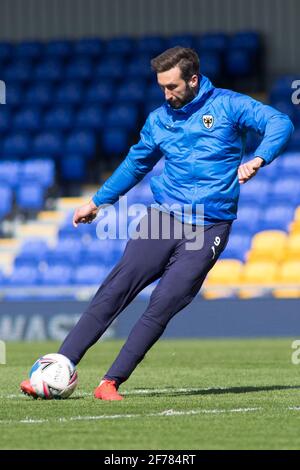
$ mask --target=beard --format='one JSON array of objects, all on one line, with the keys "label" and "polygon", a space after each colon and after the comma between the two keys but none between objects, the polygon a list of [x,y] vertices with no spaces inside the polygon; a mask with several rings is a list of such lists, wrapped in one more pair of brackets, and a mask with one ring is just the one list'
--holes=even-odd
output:
[{"label": "beard", "polygon": [[169,101],[168,102],[172,108],[177,109],[181,108],[182,107],[194,99],[198,92],[198,87],[191,87],[191,86],[187,84],[186,86],[186,90],[183,97],[181,98],[176,98],[173,102]]}]

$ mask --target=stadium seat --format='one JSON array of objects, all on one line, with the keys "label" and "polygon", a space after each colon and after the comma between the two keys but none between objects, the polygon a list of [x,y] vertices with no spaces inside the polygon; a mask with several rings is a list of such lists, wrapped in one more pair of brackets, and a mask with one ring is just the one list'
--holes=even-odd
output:
[{"label": "stadium seat", "polygon": [[300,188],[299,179],[296,177],[285,178],[280,175],[280,178],[272,184],[269,194],[270,201],[272,201],[272,204],[279,203],[287,203],[291,205],[300,204]]},{"label": "stadium seat", "polygon": [[52,250],[48,251],[45,255],[45,262],[49,265],[47,266],[52,266],[58,264],[68,263],[69,265],[76,263],[78,259],[80,259],[81,255],[81,251],[82,245],[80,240],[72,238],[65,238],[63,239],[59,239],[56,247]]},{"label": "stadium seat", "polygon": [[63,286],[70,285],[72,282],[73,274],[73,270],[71,266],[63,262],[63,259],[61,264],[57,263],[47,267],[48,268],[42,271],[40,277],[40,281],[42,285],[48,285]]},{"label": "stadium seat", "polygon": [[25,107],[15,114],[13,121],[13,126],[16,131],[26,131],[33,132],[39,130],[41,126],[41,112],[39,108],[33,107]]},{"label": "stadium seat", "polygon": [[10,213],[12,209],[13,197],[13,193],[11,188],[1,183],[0,184],[0,220]]},{"label": "stadium seat", "polygon": [[102,106],[96,105],[86,106],[81,108],[76,114],[74,122],[74,126],[78,127],[82,129],[95,130],[97,131],[105,126],[105,112]]},{"label": "stadium seat", "polygon": [[280,267],[278,273],[278,282],[282,285],[273,291],[273,295],[277,298],[300,298],[300,258],[296,261],[292,260],[284,262]]},{"label": "stadium seat", "polygon": [[280,77],[274,82],[274,83],[271,88],[270,95],[270,99],[272,103],[278,101],[284,100],[285,101],[290,101],[291,99],[291,85],[293,81],[298,79],[299,78],[295,75],[284,75]]},{"label": "stadium seat", "polygon": [[241,48],[242,49],[230,49],[226,52],[225,59],[225,65],[226,71],[229,76],[236,77],[244,77],[251,76],[255,70],[253,61],[252,56],[250,52],[246,50]]},{"label": "stadium seat", "polygon": [[1,62],[4,62],[12,57],[14,49],[14,48],[12,44],[8,42],[0,42],[0,58]]},{"label": "stadium seat", "polygon": [[165,49],[165,40],[163,37],[159,36],[147,36],[137,39],[136,47],[137,51],[137,52],[147,54],[154,56],[159,54],[163,52]]},{"label": "stadium seat", "polygon": [[145,82],[139,79],[132,79],[121,84],[116,93],[116,101],[119,103],[128,103],[129,106],[132,103],[139,103],[143,102],[145,98],[146,86]]},{"label": "stadium seat", "polygon": [[23,260],[28,259],[26,260],[31,260],[36,264],[42,260],[48,250],[48,246],[46,241],[44,239],[35,237],[36,238],[30,238],[26,240],[23,242],[18,256],[22,256]]},{"label": "stadium seat", "polygon": [[48,83],[38,83],[31,85],[28,89],[25,94],[24,101],[29,105],[38,105],[45,106],[51,104],[53,100],[53,89],[52,84]]},{"label": "stadium seat", "polygon": [[18,267],[14,269],[14,270],[8,279],[8,283],[11,287],[28,286],[34,286],[38,284],[39,282],[40,274],[37,268],[32,266],[24,266],[22,267]]},{"label": "stadium seat", "polygon": [[136,129],[138,122],[138,112],[137,108],[133,105],[129,106],[122,104],[117,104],[109,108],[107,115],[107,125],[109,129],[115,127],[122,128],[125,130],[131,130]]},{"label": "stadium seat", "polygon": [[60,175],[64,181],[79,182],[84,182],[86,178],[86,166],[87,162],[85,156],[80,154],[66,154],[60,161]]},{"label": "stadium seat", "polygon": [[259,230],[259,224],[263,216],[263,212],[257,205],[253,204],[240,204],[238,208],[237,219],[233,225],[234,229],[242,230],[247,231],[252,234]]},{"label": "stadium seat", "polygon": [[123,78],[125,66],[125,62],[121,58],[113,57],[104,58],[99,62],[101,63],[95,66],[94,73],[94,79],[119,79]]},{"label": "stadium seat", "polygon": [[36,181],[40,183],[44,188],[49,188],[54,184],[55,176],[55,168],[54,161],[50,159],[27,159],[21,166],[20,170],[21,180],[24,181]]},{"label": "stadium seat", "polygon": [[284,231],[270,230],[257,233],[252,240],[251,248],[248,254],[248,261],[270,261],[274,262],[277,261],[281,261],[284,257],[286,252],[287,246],[287,235]]},{"label": "stadium seat", "polygon": [[71,60],[68,64],[65,69],[65,77],[69,80],[86,80],[90,79],[93,75],[93,64],[91,59],[85,58],[79,57],[81,58],[75,58]]},{"label": "stadium seat", "polygon": [[102,147],[105,154],[112,155],[121,155],[128,151],[129,145],[129,141],[128,132],[123,129],[110,127],[102,136]]},{"label": "stadium seat", "polygon": [[299,152],[287,152],[283,155],[282,156],[279,161],[280,169],[280,175],[283,175],[283,177],[292,177],[292,176],[296,177],[296,174],[299,178],[300,176],[300,149]]},{"label": "stadium seat", "polygon": [[52,98],[55,103],[63,105],[76,105],[82,103],[83,93],[83,87],[81,81],[66,81],[61,84],[56,90]]},{"label": "stadium seat", "polygon": [[241,261],[234,259],[222,259],[217,262],[214,266],[209,273],[207,277],[207,286],[220,285],[220,286],[224,285],[228,286],[239,285],[243,268],[243,264]]},{"label": "stadium seat", "polygon": [[267,196],[270,192],[271,186],[268,181],[254,178],[248,182],[244,185],[241,185],[240,194],[240,204],[257,203],[261,205],[265,204]]},{"label": "stadium seat", "polygon": [[284,203],[286,204],[275,203],[273,204],[270,198],[270,205],[265,208],[262,219],[259,223],[259,230],[263,231],[264,230],[277,230],[288,231],[291,223],[293,219],[294,210],[291,204]]},{"label": "stadium seat", "polygon": [[254,31],[243,31],[235,33],[229,40],[228,48],[242,48],[256,53],[260,49],[261,45],[261,41],[260,34]]},{"label": "stadium seat", "polygon": [[228,45],[229,38],[227,34],[219,32],[221,33],[207,33],[197,37],[194,41],[194,45],[197,50],[202,51],[206,51],[222,53],[227,49]]},{"label": "stadium seat", "polygon": [[72,54],[73,50],[73,45],[72,41],[64,40],[51,40],[46,43],[44,50],[44,54],[47,56],[55,58],[60,58],[65,60]]},{"label": "stadium seat", "polygon": [[42,132],[35,137],[33,143],[33,151],[34,155],[41,155],[46,154],[52,157],[56,157],[62,154],[63,148],[63,140],[61,134],[58,132],[54,131],[52,132]]},{"label": "stadium seat", "polygon": [[43,52],[43,45],[41,42],[37,41],[23,41],[20,43],[15,45],[14,50],[14,56],[24,59],[38,60],[42,54]]},{"label": "stadium seat", "polygon": [[292,135],[287,147],[288,150],[291,151],[300,151],[300,128],[296,128],[293,134]]},{"label": "stadium seat", "polygon": [[286,261],[291,261],[295,260],[296,261],[300,261],[300,233],[290,234],[287,240],[287,248],[285,257]]},{"label": "stadium seat", "polygon": [[27,211],[38,211],[42,209],[44,204],[44,189],[40,182],[32,182],[25,183],[21,183],[17,190],[16,195],[16,202],[19,208],[19,209]]},{"label": "stadium seat", "polygon": [[99,264],[83,264],[76,269],[74,277],[74,283],[81,285],[86,285],[90,286],[90,285],[102,283],[107,274],[107,269]]},{"label": "stadium seat", "polygon": [[6,86],[6,100],[7,106],[13,107],[15,108],[23,104],[24,100],[24,88],[22,84],[20,83],[7,83]]},{"label": "stadium seat", "polygon": [[271,261],[255,261],[251,262],[248,262],[244,265],[241,277],[241,282],[246,286],[239,290],[239,298],[250,298],[260,296],[264,296],[270,295],[270,290],[274,284],[277,280],[278,276],[278,263]]},{"label": "stadium seat", "polygon": [[105,47],[105,52],[108,56],[111,55],[116,55],[127,56],[133,53],[135,49],[136,45],[135,41],[133,38],[129,37],[117,37],[115,38],[107,39]]},{"label": "stadium seat", "polygon": [[58,81],[64,79],[64,66],[61,60],[55,59],[49,58],[51,59],[45,59],[39,62],[34,69],[33,74],[33,79],[40,81],[42,80],[50,82]]},{"label": "stadium seat", "polygon": [[178,46],[193,48],[194,46],[194,36],[191,34],[175,34],[165,39],[166,43],[166,48],[172,48]]},{"label": "stadium seat", "polygon": [[65,145],[65,152],[73,155],[76,154],[81,154],[87,158],[91,158],[95,155],[96,147],[96,139],[94,133],[89,131],[79,130],[70,133],[66,140]]},{"label": "stadium seat", "polygon": [[27,133],[18,132],[9,134],[4,140],[2,150],[3,154],[7,157],[22,157],[27,156],[31,149],[31,140]]},{"label": "stadium seat", "polygon": [[65,131],[69,130],[73,126],[74,120],[74,110],[72,106],[68,105],[61,105],[59,106],[55,106],[49,109],[47,113],[44,115],[43,126],[45,131],[50,130]]},{"label": "stadium seat", "polygon": [[22,83],[30,80],[32,76],[32,63],[30,60],[18,59],[14,60],[16,61],[11,62],[8,66],[3,69],[2,76],[5,81],[9,82],[11,81],[22,82]]},{"label": "stadium seat", "polygon": [[251,244],[251,236],[249,231],[235,231],[234,227],[231,234],[227,245],[224,251],[221,255],[221,259],[235,259],[244,262],[246,258],[247,253],[250,248]]},{"label": "stadium seat", "polygon": [[220,78],[222,73],[222,65],[221,58],[219,54],[219,53],[211,51],[203,51],[205,52],[201,52],[199,56],[200,60],[201,68],[201,72],[211,78],[212,80]]},{"label": "stadium seat", "polygon": [[7,160],[3,160],[5,161],[0,161],[0,185],[6,185],[12,188],[16,187],[19,181],[19,178],[21,170],[21,164],[19,161]]},{"label": "stadium seat", "polygon": [[0,133],[2,136],[9,130],[11,126],[12,116],[11,110],[6,106],[1,106],[0,109]]},{"label": "stadium seat", "polygon": [[112,102],[114,98],[115,91],[112,83],[108,80],[102,80],[100,81],[92,82],[90,86],[87,87],[84,97],[84,102],[91,103],[92,105],[101,104],[108,104]]},{"label": "stadium seat", "polygon": [[77,40],[74,44],[73,51],[74,55],[92,58],[93,59],[97,59],[103,54],[105,46],[105,42],[102,39],[98,38],[84,38]]},{"label": "stadium seat", "polygon": [[143,55],[137,55],[130,60],[125,70],[126,77],[130,79],[130,78],[134,78],[139,77],[144,79],[145,80],[150,78],[154,75],[152,70],[151,67],[150,61],[150,57],[147,55],[141,54]]}]

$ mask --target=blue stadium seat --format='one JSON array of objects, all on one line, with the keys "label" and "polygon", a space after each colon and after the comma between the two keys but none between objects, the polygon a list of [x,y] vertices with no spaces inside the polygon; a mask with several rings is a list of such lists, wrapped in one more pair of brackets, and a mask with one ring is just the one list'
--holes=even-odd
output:
[{"label": "blue stadium seat", "polygon": [[96,139],[94,133],[89,131],[80,130],[70,133],[66,140],[65,145],[65,152],[73,155],[79,153],[87,158],[91,158],[95,155],[96,147]]},{"label": "blue stadium seat", "polygon": [[159,86],[156,80],[155,81],[151,83],[147,89],[147,93],[145,97],[146,102],[148,101],[157,100],[164,101],[164,94],[160,87]]},{"label": "blue stadium seat", "polygon": [[51,250],[47,252],[44,258],[45,261],[49,266],[52,265],[65,263],[72,264],[76,263],[81,257],[82,245],[80,240],[73,237],[69,238],[59,239],[57,244],[54,250]]},{"label": "blue stadium seat", "polygon": [[236,228],[241,231],[243,230],[249,232],[249,234],[254,234],[258,230],[259,224],[263,214],[260,208],[255,204],[240,204],[238,209],[237,220],[235,223]]},{"label": "blue stadium seat", "polygon": [[132,130],[137,128],[138,122],[138,112],[137,108],[133,106],[129,106],[122,104],[118,104],[111,106],[108,111],[107,118],[107,124],[108,128],[116,127],[121,128],[128,130]]},{"label": "blue stadium seat", "polygon": [[84,182],[86,177],[86,167],[87,163],[86,159],[84,155],[76,154],[66,154],[60,161],[60,174],[64,181],[71,181]]},{"label": "blue stadium seat", "polygon": [[112,102],[114,98],[115,91],[112,83],[108,80],[106,81],[105,80],[101,81],[92,82],[92,83],[87,89],[83,101],[88,103],[97,104],[108,104]]},{"label": "blue stadium seat", "polygon": [[145,98],[146,84],[143,80],[137,79],[135,80],[134,79],[123,82],[116,92],[116,101],[119,103],[138,103],[142,102]]},{"label": "blue stadium seat", "polygon": [[198,50],[204,52],[208,51],[222,53],[225,51],[228,46],[229,38],[227,34],[221,32],[219,33],[207,33],[202,35],[195,38],[194,43],[194,47]]},{"label": "blue stadium seat", "polygon": [[136,42],[133,38],[129,37],[117,37],[115,38],[107,39],[105,47],[105,52],[108,56],[111,55],[116,55],[127,56],[133,53],[134,53],[136,46]]},{"label": "blue stadium seat", "polygon": [[99,264],[83,264],[76,269],[74,277],[74,282],[77,284],[86,285],[90,286],[90,285],[102,283],[107,274],[107,269]]},{"label": "blue stadium seat", "polygon": [[13,107],[17,107],[22,104],[23,104],[24,100],[24,90],[22,84],[18,83],[19,84],[13,83],[10,83],[6,84],[6,100],[7,106]]},{"label": "blue stadium seat", "polygon": [[64,59],[66,59],[72,54],[73,50],[73,45],[72,41],[64,40],[52,40],[47,42],[44,49],[44,53],[46,56]]},{"label": "blue stadium seat", "polygon": [[13,122],[13,126],[16,131],[36,131],[40,129],[41,125],[42,117],[40,109],[33,107],[25,107],[15,114]]},{"label": "blue stadium seat", "polygon": [[91,129],[98,130],[103,128],[105,124],[105,112],[102,106],[96,105],[89,105],[91,106],[82,107],[78,112],[75,118],[74,126],[78,127],[82,129]]},{"label": "blue stadium seat", "polygon": [[74,110],[72,106],[68,105],[58,105],[60,106],[55,106],[49,109],[47,113],[44,115],[43,126],[45,130],[49,130],[66,131],[72,127],[74,123]]},{"label": "blue stadium seat", "polygon": [[13,62],[11,62],[4,70],[3,69],[2,76],[7,82],[12,81],[18,81],[22,82],[29,81],[32,77],[32,70],[33,70],[31,61],[28,60],[18,59]]},{"label": "blue stadium seat", "polygon": [[109,270],[118,260],[121,256],[120,244],[118,244],[118,240],[101,240],[97,239],[91,243],[87,244],[86,249],[82,253],[82,263],[89,264],[97,264],[101,266],[105,266]]},{"label": "blue stadium seat", "polygon": [[21,167],[20,174],[21,172],[21,181],[36,181],[40,183],[44,188],[49,188],[54,184],[55,174],[55,166],[53,160],[49,159],[30,159],[25,161]]},{"label": "blue stadium seat", "polygon": [[178,35],[173,35],[170,37],[166,38],[166,48],[172,48],[178,46],[193,48],[194,46],[194,36],[190,34],[176,34]]},{"label": "blue stadium seat", "polygon": [[219,53],[213,51],[209,52],[204,51],[200,53],[199,57],[200,59],[200,63],[201,73],[208,76],[212,79],[217,79],[221,76],[222,70],[222,65],[221,58],[219,54]]},{"label": "blue stadium seat", "polygon": [[233,228],[227,245],[224,251],[221,255],[221,259],[237,259],[241,261],[245,261],[247,252],[250,248],[251,244],[251,239],[252,237],[250,233],[246,231],[240,231],[234,228],[237,222],[233,222]]},{"label": "blue stadium seat", "polygon": [[12,114],[10,108],[7,106],[0,106],[0,132],[2,135],[7,132],[10,128],[11,126]]},{"label": "blue stadium seat", "polygon": [[61,60],[55,59],[49,58],[51,59],[45,59],[39,62],[36,66],[33,72],[33,77],[35,80],[54,81],[58,81],[64,79],[64,66]]},{"label": "blue stadium seat", "polygon": [[95,66],[94,73],[94,78],[101,79],[119,79],[123,78],[125,66],[125,63],[123,59],[119,57],[105,57],[99,62],[101,63]]},{"label": "blue stadium seat", "polygon": [[121,155],[128,151],[129,142],[129,138],[128,133],[125,129],[119,128],[115,128],[109,127],[109,129],[103,134],[102,139],[102,146],[103,150],[106,154],[117,155]]},{"label": "blue stadium seat", "polygon": [[65,70],[65,76],[67,79],[74,80],[86,80],[90,79],[93,75],[93,64],[91,59],[84,58],[80,57],[81,58],[75,58],[69,62]]},{"label": "blue stadium seat", "polygon": [[126,77],[130,77],[134,78],[139,77],[145,79],[147,79],[153,76],[153,72],[151,69],[150,58],[151,57],[147,55],[143,55],[139,54],[139,55],[134,56],[129,62],[124,72],[126,76]]},{"label": "blue stadium seat", "polygon": [[62,104],[74,104],[74,105],[82,103],[83,93],[83,87],[81,81],[68,81],[70,82],[65,82],[57,88],[52,98],[55,103]]},{"label": "blue stadium seat", "polygon": [[36,267],[28,266],[23,266],[25,267],[21,267],[15,268],[13,272],[8,279],[8,283],[11,287],[28,286],[33,286],[38,284],[39,282],[39,278],[40,274],[37,268]]},{"label": "blue stadium seat", "polygon": [[15,259],[14,266],[26,265],[24,264],[30,265],[29,264],[37,266],[43,259],[48,250],[47,242],[43,239],[37,238],[31,238],[24,241],[21,247],[20,251],[18,255]]},{"label": "blue stadium seat", "polygon": [[104,52],[105,44],[103,40],[99,38],[84,38],[77,40],[74,44],[73,53],[79,56],[89,57],[95,59],[99,58],[103,53]]},{"label": "blue stadium seat", "polygon": [[288,231],[290,225],[293,219],[294,213],[294,208],[289,204],[277,203],[279,204],[273,203],[266,207],[264,212],[263,219],[260,224],[260,231],[265,230],[281,230]]},{"label": "blue stadium seat", "polygon": [[243,204],[255,202],[259,202],[260,204],[264,204],[269,193],[271,188],[271,184],[267,181],[259,179],[254,178],[245,184],[241,185],[240,194],[240,204]]},{"label": "blue stadium seat", "polygon": [[260,34],[254,31],[241,31],[243,32],[238,32],[233,35],[229,40],[229,45],[227,45],[231,48],[235,48],[239,49],[241,48],[250,51],[254,53],[257,53],[261,47],[261,39]]},{"label": "blue stadium seat", "polygon": [[73,268],[69,265],[63,262],[57,263],[47,267],[48,268],[41,272],[40,281],[42,285],[48,285],[63,286],[72,284],[73,272]]},{"label": "blue stadium seat", "polygon": [[27,133],[16,132],[10,134],[4,139],[3,144],[2,150],[4,155],[8,157],[9,156],[17,157],[26,156],[30,152],[31,148],[31,140]]},{"label": "blue stadium seat", "polygon": [[16,202],[19,209],[27,211],[38,211],[42,209],[44,204],[44,189],[41,183],[32,181],[30,182],[21,183],[17,190],[16,195]]},{"label": "blue stadium seat", "polygon": [[51,132],[42,132],[36,135],[33,142],[33,155],[41,155],[46,154],[52,157],[57,157],[63,153],[63,140],[61,134],[58,132],[55,131]]},{"label": "blue stadium seat", "polygon": [[1,186],[2,184],[10,186],[11,188],[15,188],[19,182],[21,169],[22,164],[18,161],[8,160],[4,160],[6,161],[0,161],[0,182]]},{"label": "blue stadium seat", "polygon": [[30,86],[27,91],[25,95],[25,102],[29,105],[48,105],[52,103],[53,101],[53,88],[51,84],[49,83],[37,83],[35,84]]},{"label": "blue stadium seat", "polygon": [[14,48],[12,44],[8,42],[0,42],[0,61],[3,62],[10,59],[11,58],[13,54]]},{"label": "blue stadium seat", "polygon": [[161,53],[165,50],[165,44],[166,46],[165,40],[163,37],[159,36],[147,36],[137,39],[136,47],[138,52],[147,54],[152,55],[157,55]]},{"label": "blue stadium seat", "polygon": [[280,100],[289,101],[291,100],[291,93],[292,89],[291,86],[293,81],[298,79],[299,78],[295,75],[284,75],[280,77],[279,77],[272,86],[270,92],[270,99],[272,103],[276,101],[282,101]]},{"label": "blue stadium seat", "polygon": [[288,144],[287,149],[290,151],[300,151],[300,127],[298,128],[296,128]]},{"label": "blue stadium seat", "polygon": [[13,194],[12,189],[8,186],[0,182],[0,219],[1,219],[10,213],[12,209],[13,201]]},{"label": "blue stadium seat", "polygon": [[288,152],[283,155],[279,158],[279,162],[280,176],[287,177],[287,176],[292,177],[292,176],[300,178],[300,148],[298,152]]},{"label": "blue stadium seat", "polygon": [[298,177],[292,178],[285,178],[280,176],[272,185],[269,197],[272,204],[276,203],[280,203],[284,202],[292,204],[300,204],[300,186]]},{"label": "blue stadium seat", "polygon": [[43,45],[41,42],[37,41],[23,41],[20,43],[15,45],[14,50],[14,55],[17,57],[26,59],[37,60],[42,55],[43,51]]},{"label": "blue stadium seat", "polygon": [[244,77],[251,76],[255,72],[253,59],[251,53],[247,50],[240,48],[241,49],[233,48],[235,49],[230,49],[226,52],[225,57],[225,63],[226,71],[230,76],[237,77]]}]

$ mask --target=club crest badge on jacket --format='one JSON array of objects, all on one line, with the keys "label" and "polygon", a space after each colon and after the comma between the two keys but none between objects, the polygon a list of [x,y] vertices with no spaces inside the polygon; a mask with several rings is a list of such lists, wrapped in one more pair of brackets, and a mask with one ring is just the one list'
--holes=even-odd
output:
[{"label": "club crest badge on jacket", "polygon": [[211,115],[203,115],[202,119],[204,126],[208,129],[212,128],[212,127],[214,123],[214,117]]}]

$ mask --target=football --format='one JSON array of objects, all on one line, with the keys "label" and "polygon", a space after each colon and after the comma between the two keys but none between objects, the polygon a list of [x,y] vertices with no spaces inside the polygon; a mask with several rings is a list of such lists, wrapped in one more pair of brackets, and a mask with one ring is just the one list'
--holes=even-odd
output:
[{"label": "football", "polygon": [[33,365],[29,374],[31,386],[33,387],[38,397],[45,399],[54,399],[68,398],[74,391],[77,385],[78,379],[76,368],[68,358],[63,355],[55,353],[51,353],[40,357]]}]

